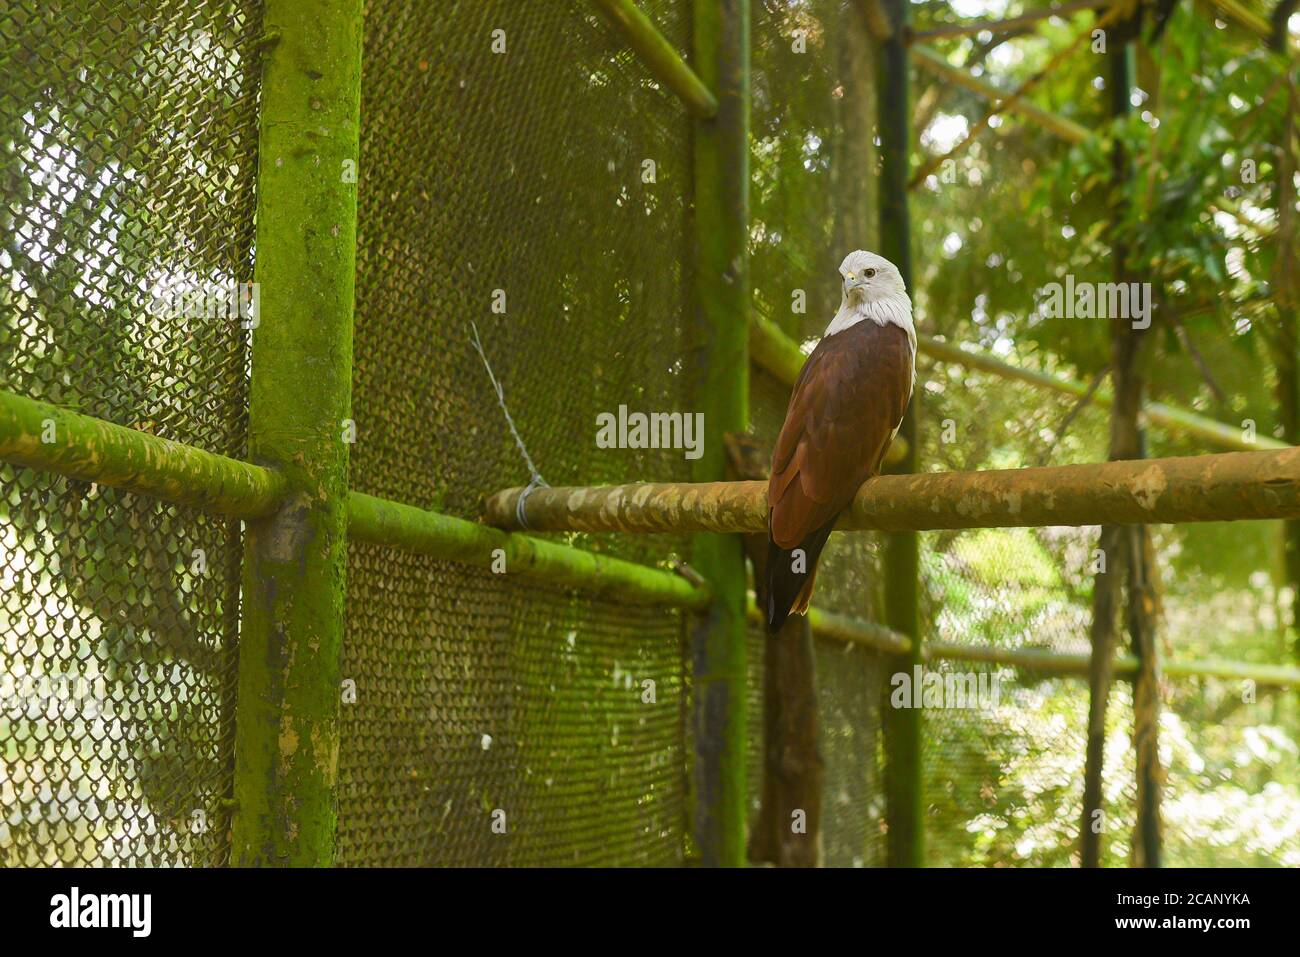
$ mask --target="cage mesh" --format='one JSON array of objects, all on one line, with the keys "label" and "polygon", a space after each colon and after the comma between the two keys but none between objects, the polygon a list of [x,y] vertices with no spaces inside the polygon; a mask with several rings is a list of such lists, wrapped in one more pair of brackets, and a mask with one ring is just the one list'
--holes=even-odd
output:
[{"label": "cage mesh", "polygon": [[[244,454],[247,334],[236,319],[210,318],[185,293],[214,297],[251,277],[256,134],[257,3],[216,0],[12,5],[0,7],[0,238],[0,387],[233,457]],[[226,860],[239,555],[238,525],[83,482],[2,466],[0,502],[0,864],[216,864]]]},{"label": "cage mesh", "polygon": [[[375,1],[367,9],[363,86],[354,408],[359,434],[352,456],[352,488],[465,517],[476,517],[482,494],[530,480],[472,341],[472,320],[522,438],[543,476],[554,485],[689,478],[684,450],[598,449],[596,416],[619,411],[688,411],[683,359],[688,125],[681,105],[649,81],[645,70],[587,3],[426,5]],[[354,544],[350,550],[345,676],[358,682],[358,704],[344,708],[339,856],[348,864],[669,864],[683,861],[687,812],[682,619],[677,613],[579,597],[492,573]],[[683,537],[576,536],[581,546],[651,564],[686,551]],[[644,9],[679,49],[689,49],[687,4],[655,3]]]}]

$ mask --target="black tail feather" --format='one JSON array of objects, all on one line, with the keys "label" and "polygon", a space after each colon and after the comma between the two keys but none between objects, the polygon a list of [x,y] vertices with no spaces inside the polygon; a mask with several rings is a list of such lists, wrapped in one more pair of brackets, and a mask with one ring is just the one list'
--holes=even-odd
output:
[{"label": "black tail feather", "polygon": [[[793,549],[782,549],[770,537],[766,573],[766,621],[769,635],[776,635],[784,624],[800,593],[814,573],[821,553],[838,517],[812,533]],[[795,563],[796,550],[803,550],[802,561]],[[802,571],[794,570],[797,563]]]}]

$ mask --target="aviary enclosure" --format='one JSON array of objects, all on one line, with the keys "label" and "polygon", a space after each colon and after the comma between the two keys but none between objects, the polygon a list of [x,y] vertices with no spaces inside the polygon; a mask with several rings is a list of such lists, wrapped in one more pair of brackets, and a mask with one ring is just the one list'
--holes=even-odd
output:
[{"label": "aviary enclosure", "polygon": [[[395,0],[13,0],[0,9],[0,459],[0,861],[7,865],[1229,865],[1300,865],[1296,627],[1300,550],[1300,404],[1297,369],[1295,2],[1031,3],[1008,0],[578,0],[522,3]],[[839,259],[856,247],[880,252],[908,279],[919,332],[916,392],[884,476],[866,482],[823,559],[813,613],[769,639],[753,609],[746,546],[765,532],[764,476],[795,376],[836,308]],[[682,427],[667,444],[636,437],[637,414]]]}]

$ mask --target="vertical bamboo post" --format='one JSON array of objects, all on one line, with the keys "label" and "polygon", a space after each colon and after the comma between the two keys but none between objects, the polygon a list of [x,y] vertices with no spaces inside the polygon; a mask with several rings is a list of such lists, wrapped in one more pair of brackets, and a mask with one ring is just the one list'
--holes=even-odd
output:
[{"label": "vertical bamboo post", "polygon": [[275,41],[266,54],[261,95],[259,188],[255,280],[260,284],[261,316],[253,332],[249,459],[283,472],[289,492],[279,513],[248,525],[245,546],[236,728],[235,809],[231,857],[237,865],[326,866],[333,862],[336,816],[335,791],[338,764],[339,658],[343,626],[346,515],[347,447],[344,437],[350,406],[362,19],[362,0],[266,0],[265,31]]},{"label": "vertical bamboo post", "polygon": [[[718,100],[717,116],[694,122],[693,339],[691,370],[695,409],[704,413],[704,448],[691,473],[694,481],[718,481],[725,477],[727,463],[724,436],[748,428],[748,323],[750,290],[747,264],[749,162],[749,0],[696,0],[694,7],[694,67]],[[695,837],[704,866],[742,866],[745,860],[746,766],[747,755],[745,570],[742,540],[738,535],[699,534],[694,539],[692,561],[697,570],[710,582],[715,598],[710,608],[692,622],[695,748]]]},{"label": "vertical bamboo post", "polygon": [[[913,296],[908,191],[910,90],[905,32],[909,14],[909,0],[883,0],[882,5],[890,21],[890,35],[882,42],[878,88],[878,112],[882,162],[879,195],[880,242],[882,254],[896,265]],[[887,857],[890,866],[921,866],[924,860],[922,762],[922,711],[918,708],[896,709],[884,706],[888,832]],[[919,614],[919,540],[914,531],[886,535],[884,562],[886,585],[885,624],[913,639],[910,652],[894,658],[890,669],[909,673],[923,662]],[[907,440],[908,454],[890,471],[911,472],[916,468],[918,394],[914,394],[898,434]]]}]

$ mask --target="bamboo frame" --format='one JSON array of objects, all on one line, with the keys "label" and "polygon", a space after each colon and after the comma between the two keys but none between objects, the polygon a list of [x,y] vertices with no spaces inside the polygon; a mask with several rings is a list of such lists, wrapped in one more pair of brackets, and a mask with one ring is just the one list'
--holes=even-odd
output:
[{"label": "bamboo frame", "polygon": [[[206,451],[0,390],[0,461],[87,481],[232,518],[257,519],[275,514],[286,502],[286,479],[280,472]],[[359,540],[488,568],[502,549],[508,574],[632,602],[699,610],[709,603],[709,588],[672,572],[604,556],[559,543],[506,533],[472,522],[351,491],[346,500],[349,536]],[[41,442],[42,435],[53,435],[54,442]]]},{"label": "bamboo frame", "polygon": [[[1149,524],[1300,517],[1300,448],[1272,451],[1242,452],[1037,468],[877,476],[864,484],[838,527],[843,530],[914,531],[918,530],[1116,524]],[[660,484],[537,489],[526,502],[528,527],[537,530],[649,533],[674,531],[757,532],[766,528],[765,484],[757,482]],[[516,511],[521,488],[499,491],[485,503],[485,521],[501,529],[518,530]]]},{"label": "bamboo frame", "polygon": [[[1068,653],[1035,648],[1004,648],[991,645],[930,641],[925,643],[922,655],[924,661],[943,660],[994,664],[1046,674],[1073,677],[1087,677],[1090,665],[1090,654]],[[1172,660],[1161,661],[1161,671],[1166,677],[1183,679],[1208,678],[1227,680],[1251,681],[1260,686],[1284,689],[1300,687],[1300,667],[1260,664],[1219,659]],[[885,654],[904,654],[911,649],[909,637],[878,623],[812,608],[809,612],[809,622],[815,637],[821,641],[849,643]],[[1114,676],[1129,680],[1138,674],[1141,665],[1134,655],[1118,655],[1111,661]],[[762,618],[750,594],[748,618],[754,624],[761,624]]]},{"label": "bamboo frame", "polygon": [[[258,271],[269,321],[255,342],[251,456],[274,467],[240,461],[9,393],[0,393],[0,460],[250,522],[245,577],[233,855],[241,863],[329,864],[333,859],[333,791],[337,769],[337,694],[345,536],[484,567],[500,548],[512,573],[623,600],[652,602],[697,611],[716,606],[710,588],[673,574],[346,490],[346,448],[334,427],[349,410],[356,198],[338,174],[337,161],[357,158],[361,0],[267,0],[266,30],[276,36],[262,88],[262,167],[259,178]],[[1138,517],[1145,522],[1300,516],[1299,459],[1251,451],[1251,459],[1217,456],[1076,468],[1096,471],[1028,470],[1023,483],[1003,475],[892,476],[864,487],[854,505],[853,528],[984,527],[1080,516],[1089,508]],[[719,121],[699,128],[696,187],[720,187],[744,169],[747,2],[696,5],[697,51],[722,82],[721,103],[630,0],[594,0],[658,79],[698,118]],[[734,410],[738,366],[728,357],[745,336],[722,313],[748,292],[721,252],[744,235],[744,187],[733,184],[717,207],[698,194],[702,325],[708,338],[702,395],[720,386],[722,419]],[[857,642],[891,654],[990,662],[1064,673],[1086,673],[1088,656],[919,642],[884,626],[814,609],[809,622],[821,638]],[[725,704],[716,780],[706,780],[701,805],[711,817],[706,861],[729,863],[737,827],[743,844],[744,696]],[[1300,686],[1300,669],[1217,661],[1168,661],[1161,666],[1167,676],[1236,678],[1283,687]],[[715,614],[699,650],[718,655],[731,693],[737,691],[736,620]],[[1229,427],[1179,409],[1152,404],[1148,417],[1232,447]],[[754,331],[748,327],[754,361],[771,370],[788,369],[797,346]],[[700,526],[705,531],[753,531],[751,491],[731,489],[718,496],[720,510],[732,501],[747,528]],[[1077,143],[1082,126],[1015,101],[1012,107]],[[700,561],[720,573],[722,604],[735,597],[729,561],[721,549]],[[960,84],[995,99],[1015,98],[968,75]],[[1130,656],[1115,659],[1116,675],[1138,675],[1140,662]],[[1041,376],[1062,392],[1083,384]],[[1009,377],[1033,381],[1038,374],[1019,370]],[[917,47],[912,59],[922,63],[932,51]],[[529,505],[541,504],[553,490],[541,490]],[[1255,447],[1287,448],[1264,437]]]},{"label": "bamboo frame", "polygon": [[279,37],[265,55],[261,92],[255,280],[261,285],[262,320],[253,336],[249,428],[249,458],[275,466],[284,476],[288,491],[282,507],[268,518],[249,523],[245,536],[236,729],[232,862],[237,865],[330,866],[334,860],[339,743],[340,667],[345,599],[347,452],[342,430],[350,413],[357,208],[357,191],[343,171],[358,158],[362,33],[362,0],[266,0],[264,30]]},{"label": "bamboo frame", "polygon": [[[693,290],[692,353],[689,364],[694,407],[704,415],[703,455],[691,465],[695,480],[721,480],[726,472],[725,434],[745,431],[748,420],[748,383],[747,316],[751,306],[748,276],[749,210],[749,0],[694,0],[694,62],[703,82],[717,93],[717,116],[695,122],[693,142]],[[741,538],[733,535],[699,534],[692,542],[692,565],[712,586],[715,599],[706,613],[690,622],[694,691],[694,836],[704,866],[745,866],[747,814],[747,632],[745,618],[746,568]]]},{"label": "bamboo frame", "polygon": [[610,24],[622,37],[656,79],[678,96],[691,114],[700,119],[712,118],[718,114],[718,101],[709,88],[632,0],[591,0]]}]

